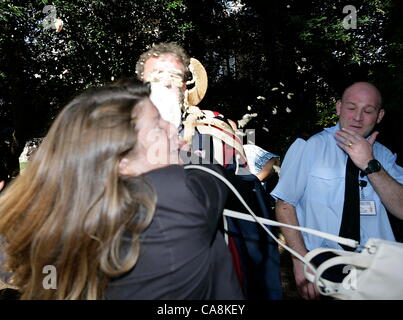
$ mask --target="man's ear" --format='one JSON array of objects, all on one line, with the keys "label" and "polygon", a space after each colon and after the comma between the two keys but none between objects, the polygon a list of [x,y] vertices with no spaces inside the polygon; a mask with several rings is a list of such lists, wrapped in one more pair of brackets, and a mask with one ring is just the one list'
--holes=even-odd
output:
[{"label": "man's ear", "polygon": [[336,103],[336,112],[339,117],[340,114],[341,104],[341,100],[338,100]]},{"label": "man's ear", "polygon": [[379,124],[383,118],[385,114],[385,110],[383,109],[382,108],[379,112],[377,120],[377,122],[375,123]]}]

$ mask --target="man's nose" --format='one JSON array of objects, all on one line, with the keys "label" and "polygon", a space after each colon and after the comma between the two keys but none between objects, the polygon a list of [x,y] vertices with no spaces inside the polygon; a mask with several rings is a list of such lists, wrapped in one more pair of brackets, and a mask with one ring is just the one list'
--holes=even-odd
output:
[{"label": "man's nose", "polygon": [[354,117],[353,117],[355,121],[360,121],[362,120],[363,112],[362,110],[357,110],[354,115]]}]

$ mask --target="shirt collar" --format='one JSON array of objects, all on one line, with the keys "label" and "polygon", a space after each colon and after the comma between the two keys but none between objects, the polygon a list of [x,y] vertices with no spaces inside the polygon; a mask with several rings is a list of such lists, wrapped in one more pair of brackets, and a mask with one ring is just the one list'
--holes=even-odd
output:
[{"label": "shirt collar", "polygon": [[335,134],[337,130],[340,130],[340,126],[339,121],[335,126],[327,128],[324,128],[325,131],[331,134]]}]

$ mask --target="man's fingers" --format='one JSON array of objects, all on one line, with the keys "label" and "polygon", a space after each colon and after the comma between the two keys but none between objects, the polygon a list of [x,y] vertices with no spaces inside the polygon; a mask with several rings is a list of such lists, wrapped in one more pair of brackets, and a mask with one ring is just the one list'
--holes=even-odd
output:
[{"label": "man's fingers", "polygon": [[342,134],[347,135],[345,136],[356,138],[360,138],[360,135],[356,132],[352,130],[344,128],[343,127],[340,131],[339,129],[339,133]]},{"label": "man's fingers", "polygon": [[379,133],[378,131],[375,131],[370,137],[368,140],[368,142],[372,145],[373,145]]},{"label": "man's fingers", "polygon": [[341,148],[348,153],[349,148],[350,147],[346,145],[337,141],[336,140],[336,144]]},{"label": "man's fingers", "polygon": [[316,300],[320,298],[320,294],[315,285],[313,283],[312,285],[314,292],[314,296]]},{"label": "man's fingers", "polygon": [[306,285],[307,284],[305,284],[301,286],[300,289],[300,293],[303,298],[307,300],[309,300],[309,294],[308,289]]},{"label": "man's fingers", "polygon": [[344,145],[349,147],[350,146],[354,144],[359,142],[359,138],[357,138],[357,137],[342,131],[337,131],[335,135],[336,141],[336,143],[339,142],[343,143]]},{"label": "man's fingers", "polygon": [[314,300],[318,299],[318,293],[315,287],[312,283],[308,283],[307,288],[308,286],[308,291],[310,300]]},{"label": "man's fingers", "polygon": [[301,297],[306,300],[315,300],[319,299],[320,295],[315,286],[307,280],[306,280],[301,283],[298,285],[297,283],[297,290]]},{"label": "man's fingers", "polygon": [[348,141],[352,143],[357,143],[363,140],[363,137],[355,132],[350,130],[344,129],[336,131],[335,135],[338,139],[339,140],[344,140]]}]

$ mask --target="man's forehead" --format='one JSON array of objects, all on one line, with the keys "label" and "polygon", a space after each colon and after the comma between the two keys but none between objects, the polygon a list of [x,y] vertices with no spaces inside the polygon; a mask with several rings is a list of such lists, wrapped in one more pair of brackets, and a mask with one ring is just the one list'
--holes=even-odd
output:
[{"label": "man's forehead", "polygon": [[377,108],[381,108],[382,101],[379,93],[375,87],[364,84],[358,84],[352,86],[345,91],[342,97],[342,103],[349,103],[365,105],[371,106]]},{"label": "man's forehead", "polygon": [[357,96],[347,96],[342,99],[342,103],[346,105],[350,105],[366,107],[372,107],[376,109],[381,109],[381,106],[376,98],[371,98],[369,99],[365,97]]},{"label": "man's forehead", "polygon": [[373,108],[377,110],[380,110],[382,107],[378,104],[372,102],[368,103],[363,102],[359,101],[346,99],[347,100],[342,100],[343,105],[350,105],[358,107],[369,108]]},{"label": "man's forehead", "polygon": [[160,56],[156,56],[150,57],[146,62],[144,68],[151,72],[156,71],[165,71],[178,72],[178,71],[182,73],[185,71],[185,67],[181,61],[177,58],[175,56],[169,55],[162,55]]}]

